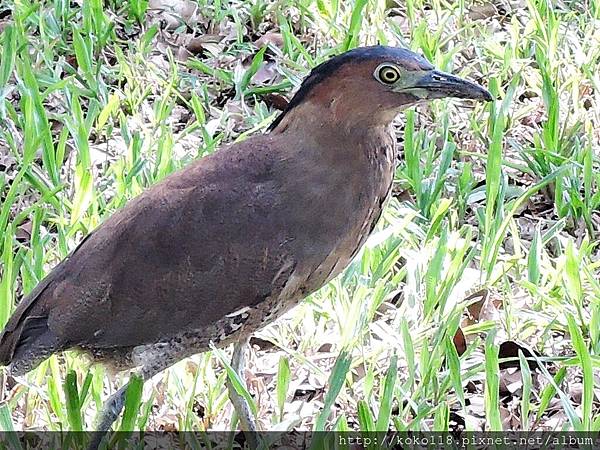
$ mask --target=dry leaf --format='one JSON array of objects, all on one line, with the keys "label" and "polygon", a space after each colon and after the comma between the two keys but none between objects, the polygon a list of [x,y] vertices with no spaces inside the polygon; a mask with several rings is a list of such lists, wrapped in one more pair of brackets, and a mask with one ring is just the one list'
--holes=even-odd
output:
[{"label": "dry leaf", "polygon": [[263,35],[255,41],[255,45],[260,48],[266,45],[270,45],[279,48],[283,48],[284,41],[281,33],[270,31]]},{"label": "dry leaf", "polygon": [[499,390],[502,395],[512,395],[516,393],[521,390],[522,386],[522,375],[520,371],[514,369],[504,370],[500,371],[499,384]]},{"label": "dry leaf", "polygon": [[459,327],[456,332],[453,338],[453,341],[456,349],[459,356],[462,356],[465,352],[467,348],[467,345],[465,336],[461,328]]},{"label": "dry leaf", "polygon": [[484,20],[493,17],[499,13],[495,5],[491,3],[486,3],[481,5],[473,5],[470,9],[468,13],[468,17],[472,20]]},{"label": "dry leaf", "polygon": [[468,296],[465,300],[467,303],[468,301],[478,299],[470,304],[467,309],[471,317],[474,321],[480,321],[480,314],[484,304],[490,292],[486,289],[482,289]]},{"label": "dry leaf", "polygon": [[580,405],[582,401],[583,388],[583,384],[581,383],[572,383],[569,388],[569,395],[575,404]]},{"label": "dry leaf", "polygon": [[[506,341],[500,344],[498,359],[509,358],[518,358],[519,349],[522,352],[524,357],[528,359],[528,364],[530,369],[533,370],[539,367],[537,361],[533,357],[532,353],[526,348],[513,341]],[[501,369],[506,369],[511,367],[520,368],[520,364],[518,360],[511,361],[506,361],[500,362],[499,367]],[[536,352],[539,357],[540,355]]]},{"label": "dry leaf", "polygon": [[192,28],[198,23],[198,4],[189,0],[150,0],[148,6],[150,10],[152,10],[165,20],[166,24],[166,29],[173,30],[184,24],[191,28]]}]

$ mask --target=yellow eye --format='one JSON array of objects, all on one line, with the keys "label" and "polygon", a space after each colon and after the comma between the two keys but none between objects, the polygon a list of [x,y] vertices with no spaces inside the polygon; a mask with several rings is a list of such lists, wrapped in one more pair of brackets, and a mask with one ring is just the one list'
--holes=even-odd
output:
[{"label": "yellow eye", "polygon": [[383,65],[378,68],[376,72],[376,76],[382,83],[387,84],[393,84],[397,82],[400,77],[399,70],[395,66],[387,65]]}]

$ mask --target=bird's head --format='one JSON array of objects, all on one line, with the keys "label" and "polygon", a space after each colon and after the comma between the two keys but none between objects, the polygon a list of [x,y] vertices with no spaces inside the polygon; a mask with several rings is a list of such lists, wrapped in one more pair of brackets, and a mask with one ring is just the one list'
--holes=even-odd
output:
[{"label": "bird's head", "polygon": [[373,46],[358,48],[332,58],[313,69],[283,112],[271,125],[270,130],[283,130],[293,122],[304,123],[319,120],[324,123],[330,121],[339,125],[355,126],[361,124],[368,126],[373,125],[387,125],[399,111],[418,103],[429,100],[450,97],[487,101],[493,100],[491,94],[484,88],[472,82],[438,70],[422,57],[407,49],[383,46]]}]

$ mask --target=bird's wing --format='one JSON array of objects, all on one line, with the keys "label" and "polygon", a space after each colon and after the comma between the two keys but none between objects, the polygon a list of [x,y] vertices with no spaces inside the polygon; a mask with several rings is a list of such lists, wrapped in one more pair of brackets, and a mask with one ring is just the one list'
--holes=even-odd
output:
[{"label": "bird's wing", "polygon": [[149,189],[111,217],[92,234],[66,262],[55,269],[50,283],[38,300],[43,306],[39,308],[48,316],[48,328],[68,346],[123,347],[151,343],[185,330],[205,327],[242,308],[260,303],[283,289],[289,272],[295,265],[294,258],[286,245],[292,232],[282,221],[285,214],[278,183],[269,167],[268,152],[261,151],[260,144],[250,142],[205,158]]}]

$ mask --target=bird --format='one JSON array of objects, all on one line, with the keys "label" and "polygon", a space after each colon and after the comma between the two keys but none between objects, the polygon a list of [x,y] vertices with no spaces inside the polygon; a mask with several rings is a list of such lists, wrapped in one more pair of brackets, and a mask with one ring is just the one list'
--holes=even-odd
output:
[{"label": "bird", "polygon": [[[0,336],[0,363],[16,375],[26,374],[52,354],[74,348],[117,370],[130,370],[145,381],[184,358],[210,349],[234,344],[232,367],[239,372],[243,369],[244,349],[252,333],[267,325],[341,273],[354,258],[377,223],[391,191],[397,155],[391,124],[400,111],[422,102],[448,97],[488,102],[494,100],[489,91],[479,85],[437,69],[422,56],[404,48],[379,45],[356,48],[328,59],[311,70],[285,108],[264,132],[225,146],[164,178],[133,199],[98,226],[19,303]],[[122,411],[126,385],[108,398],[96,422],[97,444]],[[244,431],[256,431],[256,425],[243,398],[229,384],[229,394]]]}]

